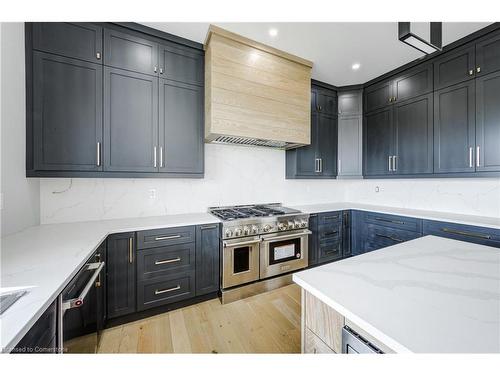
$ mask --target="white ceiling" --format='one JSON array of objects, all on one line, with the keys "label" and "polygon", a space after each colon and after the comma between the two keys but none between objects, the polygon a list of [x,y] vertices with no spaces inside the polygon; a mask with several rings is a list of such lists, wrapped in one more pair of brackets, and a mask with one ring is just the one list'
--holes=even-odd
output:
[{"label": "white ceiling", "polygon": [[[397,37],[397,22],[358,22],[345,23],[340,22],[324,23],[241,23],[214,23],[217,25],[239,34],[310,60],[314,62],[313,78],[333,85],[340,86],[363,83],[393,69],[423,56],[424,54],[399,41]],[[143,23],[157,29],[202,43],[203,43],[210,23],[178,22],[159,23]],[[472,22],[443,22],[443,46],[488,25],[488,23]],[[428,39],[428,23],[412,23],[412,31]],[[272,38],[267,31],[271,28],[278,28],[278,35]],[[351,67],[355,63],[362,64],[359,70],[353,71]]]}]

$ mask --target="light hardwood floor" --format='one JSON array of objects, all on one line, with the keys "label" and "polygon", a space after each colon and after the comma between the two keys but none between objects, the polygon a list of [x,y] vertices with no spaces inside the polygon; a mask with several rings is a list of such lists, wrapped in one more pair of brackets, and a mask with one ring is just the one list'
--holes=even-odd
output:
[{"label": "light hardwood floor", "polygon": [[191,306],[130,323],[104,330],[98,353],[300,353],[300,288],[294,284],[279,289],[224,305],[221,305],[217,298]]}]

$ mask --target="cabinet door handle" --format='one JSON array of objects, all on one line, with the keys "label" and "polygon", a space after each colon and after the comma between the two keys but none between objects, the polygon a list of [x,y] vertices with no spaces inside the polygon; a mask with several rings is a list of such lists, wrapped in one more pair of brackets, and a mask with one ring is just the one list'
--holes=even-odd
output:
[{"label": "cabinet door handle", "polygon": [[160,151],[160,156],[159,154],[160,162],[160,168],[163,168],[164,164],[163,166],[163,148],[161,145],[159,149]]},{"label": "cabinet door handle", "polygon": [[322,158],[320,158],[319,161],[319,171],[321,174],[322,170]]},{"label": "cabinet door handle", "polygon": [[472,168],[473,168],[473,148],[471,147],[469,147],[469,167]]},{"label": "cabinet door handle", "polygon": [[393,157],[393,171],[397,171],[396,159],[397,157],[395,154]]},{"label": "cabinet door handle", "polygon": [[163,68],[160,68],[160,74],[163,74]]},{"label": "cabinet door handle", "polygon": [[129,239],[129,263],[133,264],[133,239],[131,236]]},{"label": "cabinet door handle", "polygon": [[469,70],[469,74],[471,77],[474,73],[474,70],[472,69]]},{"label": "cabinet door handle", "polygon": [[154,67],[154,72],[157,73],[157,66]]},{"label": "cabinet door handle", "polygon": [[445,228],[440,229],[444,232],[448,233],[461,235],[471,237],[489,240],[491,239],[491,236],[489,235],[485,235],[478,233],[464,231],[451,229],[445,227]]},{"label": "cabinet door handle", "polygon": [[97,148],[96,146],[97,151],[96,149],[97,155],[96,154],[97,163],[96,161],[97,166],[101,166],[101,146],[100,142],[97,142]]},{"label": "cabinet door handle", "polygon": [[180,285],[177,285],[176,287],[165,289],[160,290],[156,289],[155,291],[155,295],[157,295],[170,292],[173,291],[178,290],[180,289]]},{"label": "cabinet door handle", "polygon": [[318,173],[319,171],[319,160],[317,157],[315,160],[315,172]]},{"label": "cabinet door handle", "polygon": [[101,53],[100,52],[96,52],[96,59],[99,60],[101,59]]},{"label": "cabinet door handle", "polygon": [[390,97],[389,100],[389,102],[392,102],[392,97]]},{"label": "cabinet door handle", "polygon": [[480,146],[477,146],[476,149],[476,167],[480,167]]},{"label": "cabinet door handle", "polygon": [[155,169],[157,166],[157,147],[155,146],[153,150],[153,165]]},{"label": "cabinet door handle", "polygon": [[159,260],[155,261],[155,265],[160,265],[164,264],[175,263],[181,261],[181,259],[182,258],[178,257],[177,258],[165,260]]},{"label": "cabinet door handle", "polygon": [[476,69],[476,72],[479,73],[481,72],[481,67],[478,66]]},{"label": "cabinet door handle", "polygon": [[389,165],[388,163],[388,169],[391,173],[392,169],[392,156],[389,156],[388,161]]},{"label": "cabinet door handle", "polygon": [[167,236],[155,237],[155,241],[157,241],[173,239],[181,238],[181,235],[174,235],[170,236]]}]

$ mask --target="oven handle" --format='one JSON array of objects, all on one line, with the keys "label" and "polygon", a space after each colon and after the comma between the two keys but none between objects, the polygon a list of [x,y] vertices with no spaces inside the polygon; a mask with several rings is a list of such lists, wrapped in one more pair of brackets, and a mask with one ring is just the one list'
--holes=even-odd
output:
[{"label": "oven handle", "polygon": [[253,240],[240,242],[236,243],[231,243],[223,242],[223,246],[226,247],[236,247],[253,244],[262,242],[261,241],[261,239],[256,239],[258,240]]},{"label": "oven handle", "polygon": [[87,270],[95,269],[95,271],[86,285],[78,297],[71,299],[62,301],[62,311],[69,310],[67,309],[77,308],[83,305],[83,301],[89,292],[95,281],[99,275],[105,265],[104,261],[99,263],[91,263],[87,264]]},{"label": "oven handle", "polygon": [[265,242],[269,242],[273,241],[282,240],[291,239],[304,236],[304,235],[308,235],[312,234],[312,231],[308,230],[305,230],[298,233],[290,234],[281,236],[269,237],[264,237],[263,240]]}]

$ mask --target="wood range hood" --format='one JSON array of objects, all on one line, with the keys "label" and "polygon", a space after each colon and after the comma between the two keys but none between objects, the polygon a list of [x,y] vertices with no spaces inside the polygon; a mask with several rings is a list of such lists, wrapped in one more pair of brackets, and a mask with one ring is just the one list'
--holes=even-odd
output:
[{"label": "wood range hood", "polygon": [[205,141],[209,143],[219,143],[269,147],[283,149],[288,149],[310,144],[310,86],[312,62],[249,39],[215,26],[210,25],[205,43]]}]

